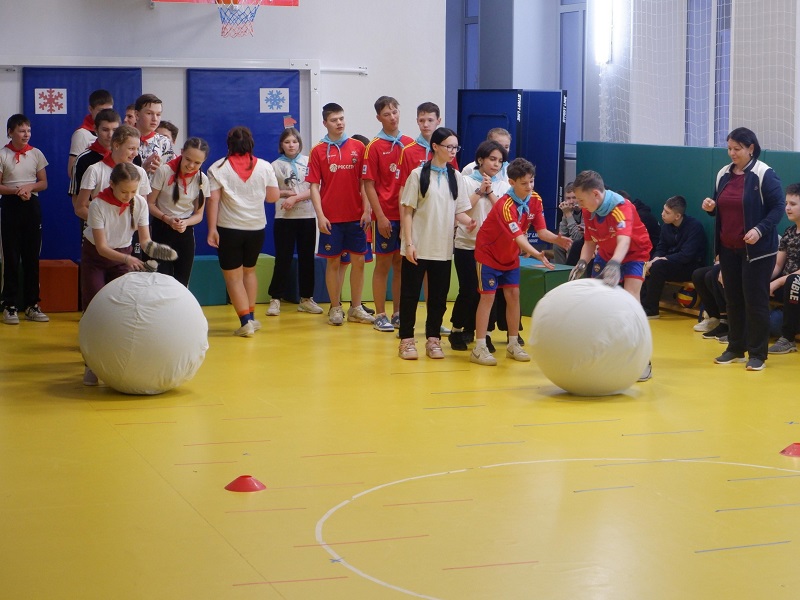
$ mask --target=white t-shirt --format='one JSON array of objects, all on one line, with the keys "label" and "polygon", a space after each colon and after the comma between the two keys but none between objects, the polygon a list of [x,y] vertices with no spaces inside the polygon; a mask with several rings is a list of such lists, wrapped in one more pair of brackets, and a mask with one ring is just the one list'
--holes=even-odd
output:
[{"label": "white t-shirt", "polygon": [[[101,191],[110,186],[110,177],[113,167],[101,161],[90,166],[86,171],[81,182],[81,189],[87,189],[92,190],[91,195],[92,199],[96,197]],[[150,194],[151,190],[150,182],[144,169],[137,165],[133,165],[138,171],[140,176],[138,193],[146,198]]]},{"label": "white t-shirt", "polygon": [[[205,201],[210,196],[210,189],[208,177],[204,173],[200,172],[191,179],[186,190],[169,165],[163,163],[154,174],[151,188],[161,190],[156,199],[156,206],[169,217],[174,218],[186,219],[194,213],[198,205],[199,192],[202,188]],[[173,200],[173,187],[178,184],[179,193],[177,201]],[[168,183],[175,177],[173,184]]]},{"label": "white t-shirt", "polygon": [[[471,232],[467,231],[465,226],[461,224],[457,224],[454,244],[456,248],[468,250],[474,250],[478,231],[481,225],[488,215],[493,205],[489,198],[481,197],[469,212],[470,217],[476,221],[477,225],[475,229]],[[509,187],[507,180],[498,179],[492,183],[492,189],[497,199],[504,195]],[[464,181],[467,189],[468,197],[480,187],[481,182],[469,176],[465,176]]]},{"label": "white t-shirt", "polygon": [[208,170],[208,174],[211,191],[221,190],[217,225],[226,228],[253,231],[266,228],[266,216],[264,207],[267,187],[278,187],[276,176],[270,163],[258,158],[249,178],[244,182],[235,171],[229,161],[223,158],[215,162]]},{"label": "white t-shirt", "polygon": [[48,163],[42,152],[35,147],[19,157],[19,162],[16,161],[14,151],[6,147],[0,148],[0,181],[4,185],[12,187],[38,182],[36,176],[37,172],[46,167]]},{"label": "white t-shirt", "polygon": [[[430,185],[425,198],[419,198],[421,167],[417,167],[410,174],[403,189],[400,205],[413,207],[415,211],[412,222],[412,240],[416,248],[417,257],[421,259],[447,261],[453,257],[455,215],[468,211],[471,207],[464,179],[456,170],[455,174],[458,185],[458,197],[453,200],[449,187],[447,173],[431,172]],[[406,256],[405,239],[401,245],[401,255]]]},{"label": "white t-shirt", "polygon": [[81,127],[72,134],[69,154],[72,156],[77,156],[86,150],[98,138],[95,134],[82,127]]},{"label": "white t-shirt", "polygon": [[[305,192],[310,188],[310,184],[305,182],[305,178],[308,172],[308,157],[301,155],[296,158],[297,176],[294,172],[290,163],[284,160],[274,160],[272,164],[280,190],[292,190],[293,193],[298,194]],[[300,219],[315,218],[316,214],[309,196],[309,199],[296,203],[292,209],[288,211],[283,210],[282,206],[285,198],[280,198],[276,204],[275,213],[275,218]]]},{"label": "white t-shirt", "polygon": [[120,207],[111,204],[103,200],[97,200],[90,203],[88,213],[87,224],[83,236],[94,245],[95,243],[92,229],[104,229],[108,246],[115,249],[124,248],[131,245],[133,232],[140,226],[149,226],[149,213],[146,198],[136,194],[133,201],[134,205],[133,216],[136,228],[131,228],[131,216],[128,208],[121,215],[119,211]]},{"label": "white t-shirt", "polygon": [[[477,163],[473,161],[462,168],[461,173],[463,176],[468,177],[477,169]],[[498,179],[502,180],[507,183],[508,182],[507,171],[508,162],[505,162],[500,170],[497,175]]]}]

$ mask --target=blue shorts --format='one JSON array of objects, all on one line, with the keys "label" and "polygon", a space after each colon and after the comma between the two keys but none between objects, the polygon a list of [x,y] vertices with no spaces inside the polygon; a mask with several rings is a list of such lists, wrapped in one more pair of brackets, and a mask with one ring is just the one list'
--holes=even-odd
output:
[{"label": "blue shorts", "polygon": [[390,221],[392,229],[391,233],[389,237],[383,237],[377,227],[375,229],[376,240],[375,247],[375,253],[379,255],[386,254],[394,254],[400,252],[400,221]]},{"label": "blue shorts", "polygon": [[[367,250],[364,255],[365,263],[373,262],[373,254],[371,246],[367,243]],[[340,262],[345,265],[349,265],[351,261],[350,254],[349,252],[343,252],[340,258]]]},{"label": "blue shorts", "polygon": [[367,253],[367,245],[365,232],[358,221],[351,222],[335,223],[331,224],[331,234],[320,233],[319,237],[318,256],[329,258],[339,257],[346,252],[363,255]]},{"label": "blue shorts", "polygon": [[[628,277],[634,279],[644,280],[644,261],[632,261],[630,262],[621,263],[621,281]],[[606,262],[596,254],[594,261],[591,277],[594,278],[598,277],[606,265]]]},{"label": "blue shorts", "polygon": [[495,294],[498,288],[511,287],[519,287],[520,277],[520,268],[505,271],[494,269],[480,263],[476,263],[478,274],[478,292],[482,294]]}]

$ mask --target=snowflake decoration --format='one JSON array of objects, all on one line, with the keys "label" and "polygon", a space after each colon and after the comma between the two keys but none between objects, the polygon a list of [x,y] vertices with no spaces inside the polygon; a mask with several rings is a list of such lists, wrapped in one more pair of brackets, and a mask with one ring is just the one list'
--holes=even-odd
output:
[{"label": "snowflake decoration", "polygon": [[280,110],[286,102],[286,98],[281,91],[277,90],[268,91],[264,100],[267,105],[268,109],[273,110]]},{"label": "snowflake decoration", "polygon": [[50,114],[63,111],[65,107],[64,102],[65,97],[63,92],[49,88],[38,93],[38,107],[40,111],[50,113]]}]

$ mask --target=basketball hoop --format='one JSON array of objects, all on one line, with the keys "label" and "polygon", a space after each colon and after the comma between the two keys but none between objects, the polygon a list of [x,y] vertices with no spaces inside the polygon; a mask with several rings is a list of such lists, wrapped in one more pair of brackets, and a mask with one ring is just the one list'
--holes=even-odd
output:
[{"label": "basketball hoop", "polygon": [[252,36],[254,32],[253,24],[256,13],[262,0],[216,0],[220,16],[222,26],[221,33],[222,37],[237,37]]}]

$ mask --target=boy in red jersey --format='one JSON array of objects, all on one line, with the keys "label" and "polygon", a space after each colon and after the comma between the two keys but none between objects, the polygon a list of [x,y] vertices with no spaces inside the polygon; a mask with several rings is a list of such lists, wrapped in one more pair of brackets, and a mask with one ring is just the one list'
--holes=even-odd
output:
[{"label": "boy in red jersey", "polygon": [[478,231],[475,249],[475,258],[478,270],[480,299],[476,315],[476,346],[470,356],[470,362],[490,366],[498,364],[487,346],[486,337],[489,318],[497,289],[502,287],[506,302],[506,315],[508,326],[507,357],[522,362],[530,361],[530,356],[523,350],[518,341],[520,312],[519,281],[520,252],[538,259],[549,269],[555,268],[541,252],[532,247],[527,239],[527,231],[532,226],[539,232],[546,229],[541,198],[532,195],[535,169],[532,163],[522,158],[517,158],[509,164],[507,171],[510,188],[494,205]]},{"label": "boy in red jersey", "polygon": [[386,312],[386,298],[389,270],[392,269],[392,297],[394,301],[393,319],[399,315],[400,279],[402,260],[400,253],[400,218],[399,201],[400,185],[398,174],[400,158],[404,148],[413,142],[412,138],[402,135],[399,128],[400,115],[399,104],[395,98],[382,96],[375,103],[376,117],[383,128],[367,146],[365,151],[362,177],[366,194],[371,206],[376,225],[376,238],[375,251],[377,258],[372,283],[376,312],[373,328],[383,332],[391,332],[395,330]]},{"label": "boy in red jersey", "polygon": [[[401,155],[398,174],[400,182],[400,189],[404,186],[409,174],[416,168],[422,165],[431,158],[432,152],[430,145],[431,134],[441,125],[440,109],[434,102],[424,102],[417,107],[417,124],[421,133],[416,140],[404,148]],[[457,171],[458,165],[455,156],[450,162]]]},{"label": "boy in red jersey", "polygon": [[371,217],[368,203],[362,193],[361,175],[364,155],[364,144],[349,137],[345,132],[344,109],[338,104],[328,103],[322,109],[323,123],[328,133],[311,151],[309,158],[309,169],[305,180],[311,184],[311,198],[316,214],[320,232],[318,254],[327,259],[326,274],[326,284],[331,304],[328,316],[330,325],[343,325],[344,313],[341,303],[341,285],[338,277],[342,253],[350,253],[352,267],[350,276],[351,292],[351,307],[346,315],[349,322],[372,323],[375,318],[365,312],[361,304],[364,274],[364,256],[367,250],[365,229],[369,226]]},{"label": "boy in red jersey", "polygon": [[95,128],[95,118],[100,111],[106,109],[113,109],[113,98],[110,92],[104,89],[100,89],[92,92],[89,97],[89,111],[80,127],[72,134],[68,163],[68,174],[71,179],[73,176],[73,168],[78,156],[82,153],[96,140],[97,136]]},{"label": "boy in red jersey", "polygon": [[[644,278],[644,265],[649,260],[652,247],[649,235],[633,204],[615,192],[606,189],[602,177],[596,171],[584,171],[578,174],[573,184],[574,192],[581,208],[585,231],[585,240],[578,263],[571,271],[569,279],[573,280],[582,277],[589,261],[594,257],[592,277],[600,277],[605,284],[614,287],[622,281],[623,288],[639,302],[641,289]],[[647,381],[653,374],[649,363],[639,381]]]}]

